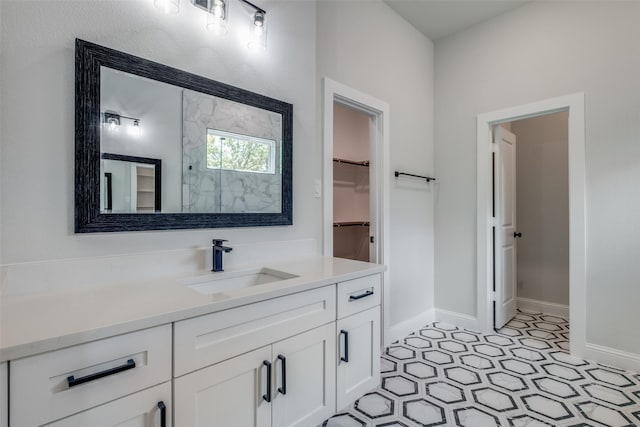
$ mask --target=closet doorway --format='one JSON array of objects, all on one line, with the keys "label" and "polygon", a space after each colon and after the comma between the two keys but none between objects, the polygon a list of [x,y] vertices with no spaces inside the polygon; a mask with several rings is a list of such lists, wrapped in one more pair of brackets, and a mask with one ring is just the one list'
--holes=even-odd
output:
[{"label": "closet doorway", "polygon": [[334,100],[333,120],[333,257],[369,262],[376,262],[376,237],[375,226],[371,226],[371,206],[370,187],[372,169],[370,164],[371,152],[370,126],[371,116],[367,113]]},{"label": "closet doorway", "polygon": [[[322,192],[323,200],[323,255],[382,264],[388,262],[389,196],[390,180],[388,130],[389,105],[368,95],[329,79],[324,78],[324,109],[323,132],[324,152]],[[389,322],[388,299],[388,268],[383,275],[382,315],[383,343]]]}]

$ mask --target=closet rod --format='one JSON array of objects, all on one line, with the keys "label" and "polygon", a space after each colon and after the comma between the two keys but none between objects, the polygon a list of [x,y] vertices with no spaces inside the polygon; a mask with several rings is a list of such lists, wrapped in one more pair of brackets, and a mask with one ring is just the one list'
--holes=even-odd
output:
[{"label": "closet rod", "polygon": [[431,181],[435,181],[436,179],[432,177],[418,175],[407,173],[396,171],[394,172],[395,177],[399,177],[401,175],[423,179],[425,179],[427,183]]},{"label": "closet rod", "polygon": [[367,221],[361,222],[363,221],[359,222],[337,222],[333,223],[333,226],[336,227],[357,226],[369,226],[370,224],[371,223]]},{"label": "closet rod", "polygon": [[369,166],[370,161],[355,161],[338,158],[333,158],[333,161],[337,163],[342,163],[355,165],[362,166]]}]

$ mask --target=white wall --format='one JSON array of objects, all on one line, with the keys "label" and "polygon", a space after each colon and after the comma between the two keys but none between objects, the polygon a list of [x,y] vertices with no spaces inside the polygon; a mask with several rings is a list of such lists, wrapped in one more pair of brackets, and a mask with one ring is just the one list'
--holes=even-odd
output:
[{"label": "white wall", "polygon": [[511,130],[516,136],[516,205],[517,231],[524,235],[517,240],[517,297],[565,305],[569,305],[569,200],[568,177],[568,112],[561,112],[553,114],[512,122]]},{"label": "white wall", "polygon": [[[5,266],[17,263],[26,268],[31,262],[75,258],[87,259],[98,256],[117,256],[107,265],[120,262],[119,255],[191,250],[208,246],[212,237],[227,238],[236,249],[227,259],[234,264],[259,262],[262,256],[273,257],[281,247],[283,256],[288,256],[286,242],[312,240],[312,253],[320,253],[321,229],[321,200],[313,198],[313,183],[321,174],[317,153],[319,149],[316,138],[316,103],[315,4],[311,2],[265,1],[261,3],[269,13],[268,51],[261,53],[247,51],[233,30],[248,27],[248,13],[240,4],[232,3],[230,15],[232,29],[225,39],[216,39],[204,29],[205,13],[183,0],[180,15],[164,15],[155,9],[152,1],[121,1],[41,2],[3,1],[1,23],[1,98],[12,106],[1,111],[2,261]],[[289,102],[294,105],[293,146],[294,226],[284,227],[91,234],[73,234],[74,174],[74,41],[77,37]],[[201,259],[186,253],[188,268],[203,264]],[[168,270],[168,265],[156,266],[144,273],[148,276]],[[274,253],[250,248],[263,248],[265,243],[271,244]],[[96,275],[78,268],[77,274]]]},{"label": "white wall", "polygon": [[[317,3],[318,78],[327,77],[384,101],[390,105],[390,169],[424,174],[433,172],[433,43],[380,1],[322,1]],[[390,321],[392,327],[418,316],[433,307],[433,217],[434,187],[422,182],[399,180],[392,183],[390,198],[390,227],[391,255],[388,263],[390,270]],[[321,158],[321,146],[317,147],[316,156]]]},{"label": "white wall", "polygon": [[638,281],[640,274],[640,223],[637,219],[640,208],[640,82],[640,56],[637,46],[640,34],[637,18],[640,14],[640,2],[533,2],[457,35],[438,41],[435,48],[436,124],[436,172],[440,185],[436,214],[436,307],[472,316],[476,315],[475,231],[476,217],[476,118],[478,114],[576,92],[584,92],[586,97],[587,273],[587,342],[640,354],[639,316],[636,303],[640,300]]}]

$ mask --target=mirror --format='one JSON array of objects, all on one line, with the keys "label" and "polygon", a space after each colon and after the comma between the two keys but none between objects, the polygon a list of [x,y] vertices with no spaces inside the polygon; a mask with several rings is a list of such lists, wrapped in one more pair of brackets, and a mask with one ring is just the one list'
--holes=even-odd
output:
[{"label": "mirror", "polygon": [[88,232],[279,225],[292,225],[292,105],[287,103],[84,41],[76,39],[76,232]]}]

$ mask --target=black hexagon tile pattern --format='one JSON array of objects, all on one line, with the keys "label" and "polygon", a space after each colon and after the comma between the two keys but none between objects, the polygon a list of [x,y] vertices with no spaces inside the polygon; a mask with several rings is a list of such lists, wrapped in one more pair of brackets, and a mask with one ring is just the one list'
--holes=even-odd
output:
[{"label": "black hexagon tile pattern", "polygon": [[640,374],[575,358],[569,355],[569,324],[563,317],[520,311],[517,316],[502,329],[493,334],[485,335],[439,322],[428,325],[387,348],[381,359],[381,385],[323,423],[321,427],[424,427],[428,426],[511,427],[555,426],[560,427],[594,426],[615,427],[640,427]]}]

